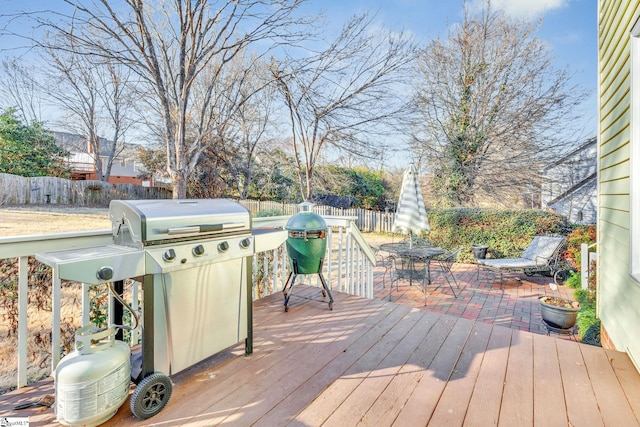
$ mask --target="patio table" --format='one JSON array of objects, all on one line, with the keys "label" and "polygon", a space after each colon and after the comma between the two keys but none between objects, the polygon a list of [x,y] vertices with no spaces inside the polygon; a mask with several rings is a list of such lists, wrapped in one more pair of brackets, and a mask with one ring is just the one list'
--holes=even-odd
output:
[{"label": "patio table", "polygon": [[[430,271],[430,261],[433,257],[444,254],[445,250],[440,247],[420,244],[411,244],[404,242],[400,242],[386,243],[379,246],[380,250],[390,253],[409,260],[409,269],[412,270],[415,262],[420,261],[425,263],[427,271],[427,280],[429,285],[431,284]],[[409,282],[411,287],[413,276],[413,270],[409,275]],[[391,302],[392,283],[391,282],[390,289],[389,299]],[[422,290],[426,293],[426,288]]]}]

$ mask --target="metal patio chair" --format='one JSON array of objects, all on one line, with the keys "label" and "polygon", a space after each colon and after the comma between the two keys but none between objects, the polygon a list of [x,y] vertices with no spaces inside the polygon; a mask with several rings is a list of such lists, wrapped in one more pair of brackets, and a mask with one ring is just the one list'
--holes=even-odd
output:
[{"label": "metal patio chair", "polygon": [[[434,257],[432,261],[437,265],[437,269],[433,271],[437,273],[443,275],[446,280],[449,287],[456,298],[458,298],[454,290],[453,285],[449,279],[450,276],[458,289],[459,289],[459,284],[452,270],[452,266],[456,261],[458,255],[463,248],[461,247],[438,257]],[[437,289],[440,285],[434,289]]]},{"label": "metal patio chair", "polygon": [[390,257],[388,255],[384,255],[384,251],[382,251],[379,247],[375,246],[371,246],[372,250],[373,250],[376,261],[376,265],[384,266],[385,270],[382,277],[383,281],[383,288],[385,288],[385,277],[390,271],[392,266]]},{"label": "metal patio chair", "polygon": [[430,260],[419,257],[395,255],[388,256],[391,260],[391,269],[390,273],[391,281],[389,295],[389,300],[392,301],[392,287],[394,282],[396,282],[396,290],[399,290],[398,280],[409,280],[410,286],[415,282],[419,284],[421,290],[424,294],[424,304],[426,307],[427,289],[427,283],[430,279],[429,264]]}]

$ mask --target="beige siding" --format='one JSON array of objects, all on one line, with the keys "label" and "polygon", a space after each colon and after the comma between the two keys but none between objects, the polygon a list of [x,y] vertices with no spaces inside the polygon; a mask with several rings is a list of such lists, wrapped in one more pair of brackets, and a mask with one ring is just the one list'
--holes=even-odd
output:
[{"label": "beige siding", "polygon": [[618,350],[627,351],[638,367],[640,360],[640,340],[638,336],[640,321],[640,286],[629,277],[629,222],[630,124],[630,52],[631,40],[630,31],[640,12],[640,0],[599,0],[599,119],[600,123],[599,148],[599,209],[598,232],[599,269],[598,274],[600,315],[604,326]]}]

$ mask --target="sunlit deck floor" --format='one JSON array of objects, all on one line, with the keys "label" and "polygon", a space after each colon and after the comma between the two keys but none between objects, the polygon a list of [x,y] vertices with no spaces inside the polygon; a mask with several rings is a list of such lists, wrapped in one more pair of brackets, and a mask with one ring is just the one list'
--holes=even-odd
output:
[{"label": "sunlit deck floor", "polygon": [[[378,300],[350,296],[336,292],[334,311],[329,311],[326,303],[296,297],[289,313],[284,313],[280,293],[254,303],[255,352],[246,358],[240,344],[172,377],[174,384],[173,396],[163,411],[149,420],[141,421],[131,416],[128,401],[106,425],[174,425],[347,426],[361,425],[438,426],[473,425],[538,426],[634,426],[640,424],[640,376],[625,354],[575,342]],[[33,408],[17,412],[10,409],[17,403],[37,399],[41,394],[53,392],[51,381],[2,396],[0,417],[29,416],[31,426],[55,423],[53,409]],[[296,284],[296,292],[307,297],[318,293],[317,289]]]}]

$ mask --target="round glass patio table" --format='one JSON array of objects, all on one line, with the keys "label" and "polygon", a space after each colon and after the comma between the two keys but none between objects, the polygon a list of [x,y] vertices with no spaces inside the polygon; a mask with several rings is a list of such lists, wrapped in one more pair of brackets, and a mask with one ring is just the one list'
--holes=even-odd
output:
[{"label": "round glass patio table", "polygon": [[445,253],[445,250],[439,247],[433,246],[428,246],[416,244],[410,245],[406,242],[395,242],[393,243],[386,243],[379,246],[380,250],[403,257],[416,258],[427,260],[435,256],[441,255]]},{"label": "round glass patio table", "polygon": [[[396,255],[403,258],[407,258],[409,262],[409,269],[410,271],[414,270],[414,262],[423,262],[427,271],[427,276],[428,284],[431,285],[430,268],[430,259],[433,257],[444,254],[445,250],[439,247],[415,244],[410,245],[408,242],[396,242],[392,243],[386,243],[379,246],[380,250]],[[412,285],[414,274],[409,273],[409,284]],[[392,284],[391,282],[389,292],[389,301],[391,301],[392,295]],[[423,290],[426,296],[426,288],[423,283]]]}]

